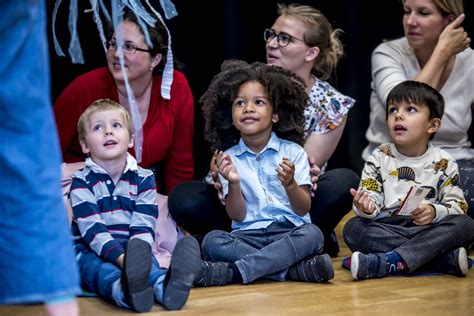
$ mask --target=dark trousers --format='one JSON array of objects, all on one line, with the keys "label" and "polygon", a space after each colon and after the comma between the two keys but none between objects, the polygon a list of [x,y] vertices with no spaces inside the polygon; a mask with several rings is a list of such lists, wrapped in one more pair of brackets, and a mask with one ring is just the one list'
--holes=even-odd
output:
[{"label": "dark trousers", "polygon": [[[192,234],[197,235],[204,235],[213,230],[218,230],[231,231],[231,221],[226,212],[225,208],[218,199],[217,192],[212,185],[199,181],[188,181],[177,186],[170,192],[168,203],[170,213],[175,221],[187,231]],[[350,188],[357,188],[359,183],[359,176],[350,169],[341,168],[327,171],[320,178],[318,182],[318,187],[313,198],[310,213],[312,223],[316,225],[322,232],[325,238],[331,233],[343,217],[351,210],[352,204],[352,196],[349,191]]]},{"label": "dark trousers", "polygon": [[403,259],[407,264],[411,272],[448,252],[453,250],[462,246],[467,248],[473,242],[474,236],[474,221],[469,216],[463,215],[448,215],[438,223],[427,225],[415,225],[408,216],[395,216],[374,220],[366,219],[359,217],[352,218],[346,223],[343,233],[345,242],[352,251],[359,251],[363,253],[383,253],[392,251],[396,251]]}]

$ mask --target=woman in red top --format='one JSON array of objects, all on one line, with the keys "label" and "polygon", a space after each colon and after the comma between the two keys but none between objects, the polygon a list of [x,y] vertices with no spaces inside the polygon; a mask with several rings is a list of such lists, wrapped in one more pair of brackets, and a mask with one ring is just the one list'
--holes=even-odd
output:
[{"label": "woman in red top", "polygon": [[[154,170],[159,192],[166,194],[175,186],[183,181],[192,180],[194,175],[193,154],[194,102],[188,82],[182,73],[174,71],[169,101],[161,96],[162,73],[165,64],[168,44],[168,36],[164,25],[157,21],[155,28],[147,26],[153,48],[148,47],[143,33],[133,12],[127,10],[120,25],[123,44],[125,72],[134,95],[142,123],[143,131],[142,157],[140,166]],[[63,187],[68,188],[67,184],[73,173],[83,167],[86,156],[82,153],[77,134],[77,123],[80,115],[95,100],[105,98],[111,99],[130,109],[130,106],[114,33],[106,43],[108,67],[94,70],[78,77],[63,91],[54,104],[54,110],[63,156]],[[159,196],[160,217],[158,222],[167,221],[174,225],[165,225],[169,232],[159,231],[160,235],[170,234],[176,235],[175,225],[167,215],[167,197]]]}]

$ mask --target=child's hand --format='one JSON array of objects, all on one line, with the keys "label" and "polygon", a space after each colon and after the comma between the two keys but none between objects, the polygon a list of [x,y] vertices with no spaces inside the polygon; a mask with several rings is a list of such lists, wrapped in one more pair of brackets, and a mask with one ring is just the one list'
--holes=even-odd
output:
[{"label": "child's hand", "polygon": [[374,201],[372,199],[366,191],[362,190],[358,190],[358,191],[352,188],[351,187],[350,192],[354,198],[353,201],[354,206],[356,207],[363,212],[367,214],[371,214],[375,212],[376,208]]},{"label": "child's hand", "polygon": [[236,183],[240,181],[240,178],[238,173],[235,167],[232,162],[231,158],[228,154],[224,154],[221,150],[217,155],[216,162],[218,169],[219,173],[230,183]]},{"label": "child's hand", "polygon": [[220,181],[218,168],[217,165],[217,158],[219,151],[215,150],[212,157],[210,165],[210,171],[212,178],[214,182],[214,187],[217,191],[219,199],[222,205],[225,205],[225,199],[223,194],[222,185]]},{"label": "child's hand", "polygon": [[436,212],[434,207],[432,205],[428,204],[420,204],[410,215],[413,221],[416,225],[426,225],[431,224],[433,220],[436,216]]},{"label": "child's hand", "polygon": [[276,169],[278,177],[283,186],[286,187],[292,184],[294,181],[295,166],[294,165],[288,158],[284,157],[282,161]]},{"label": "child's hand", "polygon": [[121,254],[116,260],[117,265],[123,270],[124,264],[124,254]]}]

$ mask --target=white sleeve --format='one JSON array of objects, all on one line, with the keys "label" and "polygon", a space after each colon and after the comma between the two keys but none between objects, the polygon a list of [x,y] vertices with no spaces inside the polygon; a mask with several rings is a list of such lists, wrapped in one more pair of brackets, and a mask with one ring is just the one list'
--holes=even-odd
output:
[{"label": "white sleeve", "polygon": [[400,48],[389,42],[386,42],[379,45],[372,54],[371,65],[372,63],[372,78],[374,86],[374,89],[381,104],[385,107],[386,100],[389,93],[398,83],[410,79],[406,70],[404,67],[404,60],[406,60],[404,53]]}]

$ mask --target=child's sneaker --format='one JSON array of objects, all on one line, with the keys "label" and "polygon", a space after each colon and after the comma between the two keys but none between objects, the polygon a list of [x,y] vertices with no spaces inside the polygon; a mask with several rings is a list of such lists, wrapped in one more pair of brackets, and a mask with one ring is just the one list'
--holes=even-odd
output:
[{"label": "child's sneaker", "polygon": [[128,241],[127,247],[124,258],[124,265],[121,278],[122,289],[124,293],[125,302],[136,312],[147,312],[151,310],[154,302],[154,293],[152,287],[149,285],[148,280],[151,268],[151,259],[152,253],[150,245],[146,242],[136,238],[134,238]]},{"label": "child's sneaker", "polygon": [[201,261],[201,271],[193,284],[197,287],[219,286],[228,284],[232,282],[233,273],[232,269],[229,267],[229,263],[225,262],[221,262]]},{"label": "child's sneaker", "polygon": [[291,280],[309,282],[318,282],[316,283],[326,282],[334,278],[334,272],[332,262],[330,257],[327,253],[322,255],[316,255],[310,259],[298,262],[289,269],[288,273]]},{"label": "child's sneaker", "polygon": [[459,276],[465,276],[469,269],[467,253],[466,249],[462,247],[457,249],[446,254],[442,256],[436,264],[436,270],[445,274],[449,274]]},{"label": "child's sneaker", "polygon": [[178,310],[182,308],[186,302],[188,298],[190,290],[201,268],[200,264],[201,258],[201,254],[199,244],[194,237],[187,236],[178,240],[172,255],[170,266],[165,278],[164,285],[164,289],[163,306],[169,310]]},{"label": "child's sneaker", "polygon": [[385,277],[386,273],[385,253],[363,254],[357,251],[352,254],[351,261],[351,272],[353,280],[358,280],[370,278],[376,278]]}]

